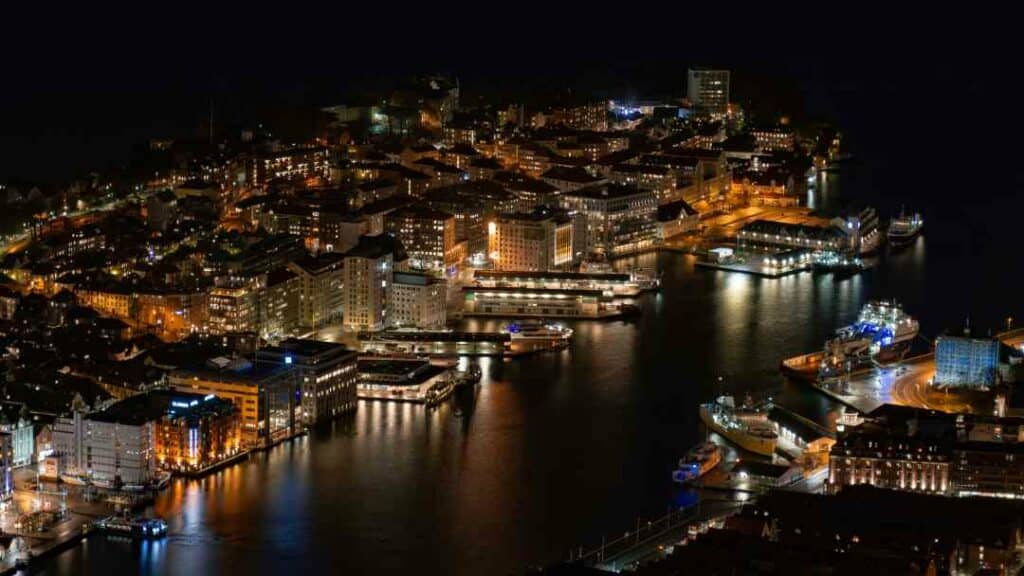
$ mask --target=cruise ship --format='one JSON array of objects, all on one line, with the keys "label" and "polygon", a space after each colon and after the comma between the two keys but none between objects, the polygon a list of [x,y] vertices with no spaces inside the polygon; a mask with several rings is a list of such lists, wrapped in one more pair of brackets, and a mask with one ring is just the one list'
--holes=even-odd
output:
[{"label": "cruise ship", "polygon": [[720,396],[714,403],[701,404],[700,409],[700,418],[708,428],[743,449],[753,453],[765,456],[773,456],[778,440],[778,435],[773,424],[767,420],[766,414],[760,413],[743,414],[736,410],[734,399],[730,396]]},{"label": "cruise ship", "polygon": [[909,244],[920,234],[924,224],[923,219],[919,213],[915,213],[909,216],[905,215],[901,210],[900,216],[891,220],[888,229],[888,236],[889,240],[892,244],[897,246]]},{"label": "cruise ship", "polygon": [[678,470],[673,471],[672,476],[673,482],[684,483],[697,479],[716,467],[722,459],[721,450],[718,445],[712,442],[704,442],[691,449],[684,458],[680,458]]},{"label": "cruise ship", "polygon": [[893,301],[872,301],[865,305],[861,311],[856,323],[839,329],[834,337],[826,342],[819,373],[822,377],[838,376],[842,373],[872,363],[884,365],[900,361],[906,354],[919,330],[918,322],[904,312],[901,306]]}]

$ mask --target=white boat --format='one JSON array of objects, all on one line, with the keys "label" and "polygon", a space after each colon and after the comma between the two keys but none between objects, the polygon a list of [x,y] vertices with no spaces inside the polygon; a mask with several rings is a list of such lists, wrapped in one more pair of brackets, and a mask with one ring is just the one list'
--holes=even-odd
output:
[{"label": "white boat", "polygon": [[704,442],[692,448],[685,457],[680,459],[678,469],[673,472],[672,477],[673,481],[679,483],[685,483],[699,478],[716,467],[721,461],[721,450],[718,445],[712,442]]},{"label": "white boat", "polygon": [[827,341],[821,363],[820,375],[824,377],[836,376],[842,373],[871,363],[885,365],[900,361],[906,354],[919,331],[918,322],[903,311],[901,306],[895,301],[870,301],[863,307],[856,323],[838,330],[835,336]]}]

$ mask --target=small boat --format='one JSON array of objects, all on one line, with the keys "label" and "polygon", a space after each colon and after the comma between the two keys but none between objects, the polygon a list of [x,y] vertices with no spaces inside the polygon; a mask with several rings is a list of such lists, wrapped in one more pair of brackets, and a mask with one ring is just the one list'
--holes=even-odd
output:
[{"label": "small boat", "polygon": [[721,450],[718,445],[712,442],[704,442],[692,448],[679,462],[679,468],[672,473],[672,480],[677,483],[685,483],[699,478],[717,466],[721,460]]}]

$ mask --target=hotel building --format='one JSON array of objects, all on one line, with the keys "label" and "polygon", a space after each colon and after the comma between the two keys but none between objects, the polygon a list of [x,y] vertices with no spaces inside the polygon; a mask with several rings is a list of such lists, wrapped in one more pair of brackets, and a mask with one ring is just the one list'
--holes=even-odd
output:
[{"label": "hotel building", "polygon": [[654,245],[657,235],[656,217],[658,202],[654,191],[630,185],[607,183],[581,189],[561,195],[562,206],[568,210],[578,212],[585,218],[587,251],[612,255],[641,251]]}]

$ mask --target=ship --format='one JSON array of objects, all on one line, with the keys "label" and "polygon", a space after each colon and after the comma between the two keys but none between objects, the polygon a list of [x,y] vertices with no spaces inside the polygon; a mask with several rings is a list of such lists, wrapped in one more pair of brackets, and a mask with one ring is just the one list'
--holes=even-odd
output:
[{"label": "ship", "polygon": [[138,539],[157,539],[165,537],[167,533],[167,525],[164,520],[157,518],[138,518],[127,515],[122,516],[113,516],[98,520],[92,524],[92,529],[112,534],[129,536]]},{"label": "ship", "polygon": [[721,450],[718,445],[712,442],[704,442],[692,448],[685,457],[680,459],[678,469],[672,472],[672,480],[677,483],[686,483],[699,478],[716,467],[721,461]]},{"label": "ship", "polygon": [[729,396],[721,396],[714,402],[700,405],[700,418],[708,428],[743,449],[753,453],[765,456],[773,456],[778,440],[778,435],[773,424],[767,420],[767,414],[737,411],[733,398]]},{"label": "ship", "polygon": [[514,341],[542,340],[547,341],[564,341],[566,345],[573,335],[573,330],[561,324],[552,323],[548,323],[532,320],[520,320],[509,323],[502,327],[502,331],[508,333]]},{"label": "ship", "polygon": [[924,221],[919,213],[915,213],[907,217],[902,210],[900,216],[892,219],[890,222],[888,230],[888,238],[891,244],[895,246],[902,246],[912,243],[920,233],[923,227]]},{"label": "ship", "polygon": [[479,383],[482,377],[482,371],[478,366],[472,365],[465,370],[461,370],[454,372],[453,377],[455,381],[454,384],[457,387],[469,386]]},{"label": "ship", "polygon": [[870,301],[862,308],[856,323],[839,329],[833,338],[826,341],[818,375],[825,378],[839,375],[870,364],[887,365],[901,361],[906,354],[919,331],[919,326],[916,320],[905,313],[900,305],[894,301]]}]

